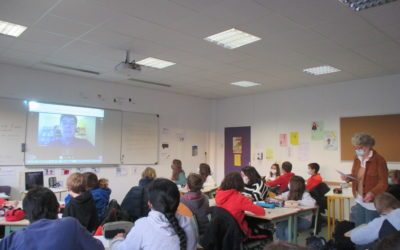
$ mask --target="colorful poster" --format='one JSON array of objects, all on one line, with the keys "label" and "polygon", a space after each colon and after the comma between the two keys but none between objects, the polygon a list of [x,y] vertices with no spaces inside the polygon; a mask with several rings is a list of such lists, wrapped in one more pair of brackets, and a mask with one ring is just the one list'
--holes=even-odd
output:
[{"label": "colorful poster", "polygon": [[233,142],[232,146],[233,154],[242,154],[242,137],[233,137]]},{"label": "colorful poster", "polygon": [[299,145],[299,133],[297,132],[290,132],[290,141],[291,145]]},{"label": "colorful poster", "polygon": [[268,160],[272,160],[274,157],[274,152],[272,148],[267,148],[266,151],[266,159]]},{"label": "colorful poster", "polygon": [[285,132],[284,134],[280,134],[279,137],[279,143],[281,147],[287,147],[288,143],[288,140],[287,135]]},{"label": "colorful poster", "polygon": [[324,121],[313,121],[311,125],[311,140],[322,140],[324,139],[323,122]]},{"label": "colorful poster", "polygon": [[234,154],[234,166],[239,167],[241,166],[241,154]]},{"label": "colorful poster", "polygon": [[338,149],[338,141],[337,143],[338,138],[337,137],[337,133],[334,131],[325,131],[324,145],[324,149],[326,150],[335,151]]}]

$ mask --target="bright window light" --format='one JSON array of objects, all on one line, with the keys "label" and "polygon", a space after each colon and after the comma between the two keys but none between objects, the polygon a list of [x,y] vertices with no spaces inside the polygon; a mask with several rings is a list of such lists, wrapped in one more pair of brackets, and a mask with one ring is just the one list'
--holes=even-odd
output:
[{"label": "bright window light", "polygon": [[137,62],[137,64],[154,68],[158,69],[162,69],[170,66],[175,65],[175,63],[163,60],[162,60],[155,58],[149,57]]},{"label": "bright window light", "polygon": [[333,73],[341,71],[341,70],[328,65],[323,65],[325,66],[321,66],[310,68],[305,69],[302,71],[313,75],[321,75],[326,74]]},{"label": "bright window light", "polygon": [[250,82],[252,81],[240,81],[231,83],[233,85],[243,87],[251,87],[260,85],[260,83]]},{"label": "bright window light", "polygon": [[211,42],[228,49],[233,49],[255,42],[260,40],[262,39],[258,37],[244,32],[233,28],[228,30],[212,35],[208,37],[204,38],[204,40]]},{"label": "bright window light", "polygon": [[20,36],[27,28],[27,27],[16,24],[3,21],[0,20],[0,33],[6,35],[16,37]]}]

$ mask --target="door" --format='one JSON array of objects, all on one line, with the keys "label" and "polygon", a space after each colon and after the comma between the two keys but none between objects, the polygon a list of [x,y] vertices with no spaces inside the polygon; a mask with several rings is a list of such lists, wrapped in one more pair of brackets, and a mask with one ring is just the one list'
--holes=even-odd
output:
[{"label": "door", "polygon": [[251,151],[251,129],[250,125],[245,127],[235,127],[225,128],[225,175],[231,172],[235,171],[239,171],[241,168],[250,164],[251,154],[250,149]]}]

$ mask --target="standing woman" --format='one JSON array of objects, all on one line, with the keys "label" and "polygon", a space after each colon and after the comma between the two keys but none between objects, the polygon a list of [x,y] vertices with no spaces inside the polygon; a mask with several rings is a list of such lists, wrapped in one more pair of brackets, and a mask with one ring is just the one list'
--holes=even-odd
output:
[{"label": "standing woman", "polygon": [[186,185],[186,178],[185,173],[182,168],[182,162],[178,159],[174,159],[171,166],[172,171],[172,175],[171,180],[175,182],[178,185],[182,186]]},{"label": "standing woman", "polygon": [[205,163],[201,163],[199,167],[199,173],[201,176],[203,180],[203,188],[204,186],[211,187],[215,187],[216,185],[216,183],[214,179],[211,174],[211,170],[209,165]]},{"label": "standing woman", "polygon": [[352,189],[354,197],[355,197],[356,205],[351,208],[350,218],[357,226],[368,223],[380,215],[377,212],[373,202],[375,197],[379,194],[384,193],[388,186],[388,170],[386,160],[373,149],[375,142],[374,138],[368,134],[364,133],[357,133],[352,138],[352,143],[354,147],[356,155],[354,160],[350,177],[343,175],[341,177],[343,181],[352,182]]}]

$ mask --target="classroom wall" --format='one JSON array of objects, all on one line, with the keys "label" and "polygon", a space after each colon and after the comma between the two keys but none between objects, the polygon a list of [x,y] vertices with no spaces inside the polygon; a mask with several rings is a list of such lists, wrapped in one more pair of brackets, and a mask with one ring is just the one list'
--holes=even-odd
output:
[{"label": "classroom wall", "polygon": [[[169,143],[171,149],[160,156],[160,165],[155,166],[158,176],[169,178],[171,173],[170,165],[173,158],[181,158],[185,172],[197,171],[199,163],[207,161],[210,143],[209,132],[211,127],[209,119],[213,105],[213,101],[205,99],[180,95],[126,85],[106,82],[93,79],[66,75],[19,67],[4,64],[0,64],[0,97],[8,97],[24,99],[32,99],[40,101],[97,107],[147,113],[153,113],[160,114],[160,143]],[[112,190],[112,198],[121,201],[130,187],[137,184],[141,173],[146,166],[123,166],[125,176],[116,176],[115,166],[113,167],[99,167],[99,177],[105,177],[109,179]],[[13,189],[12,194],[13,198],[19,198],[19,191],[22,186],[23,171],[36,170],[22,166],[0,166],[0,185],[11,185]],[[65,181],[67,176],[61,175],[60,169],[56,169],[56,177]],[[192,156],[192,145],[198,145],[198,156]],[[123,100],[122,104],[113,103],[113,98],[119,98]],[[128,102],[128,98],[133,98],[134,104]],[[70,172],[77,171],[73,167]],[[48,183],[45,177],[45,185]]]},{"label": "classroom wall", "polygon": [[[311,162],[318,162],[321,166],[321,173],[324,179],[332,181],[340,181],[336,169],[349,173],[351,169],[351,162],[341,162],[340,157],[340,141],[338,141],[338,151],[325,151],[323,141],[311,141],[311,121],[323,121],[325,130],[335,131],[339,137],[340,130],[339,117],[400,113],[400,75],[392,75],[383,77],[359,80],[319,86],[299,88],[225,99],[217,101],[215,115],[216,151],[213,164],[219,166],[217,173],[217,178],[220,183],[224,174],[224,127],[251,126],[252,131],[251,144],[252,160],[251,164],[257,168],[262,175],[266,175],[272,162],[282,162],[288,160],[293,163],[295,173],[307,178],[307,164]],[[298,130],[301,146],[279,147],[279,134],[292,132]],[[270,147],[273,151],[273,159],[265,160],[265,149]],[[264,152],[264,160],[256,160],[256,152]],[[400,168],[400,163],[389,163],[389,168]]]}]

